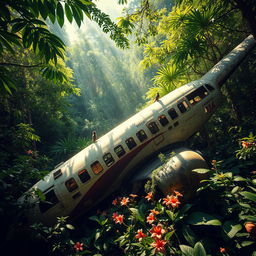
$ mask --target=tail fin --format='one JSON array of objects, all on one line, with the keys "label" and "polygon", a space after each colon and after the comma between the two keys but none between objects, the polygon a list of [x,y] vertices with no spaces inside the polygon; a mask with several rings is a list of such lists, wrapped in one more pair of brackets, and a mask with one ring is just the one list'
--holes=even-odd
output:
[{"label": "tail fin", "polygon": [[202,77],[202,80],[204,80],[208,81],[215,86],[220,88],[224,83],[230,76],[244,59],[256,45],[256,41],[252,35],[250,35],[227,55],[221,60],[209,71]]}]

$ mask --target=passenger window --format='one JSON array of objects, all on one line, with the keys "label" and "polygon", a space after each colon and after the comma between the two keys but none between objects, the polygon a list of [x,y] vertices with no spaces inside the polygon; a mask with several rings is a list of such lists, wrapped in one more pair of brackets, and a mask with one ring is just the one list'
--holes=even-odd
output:
[{"label": "passenger window", "polygon": [[137,144],[136,143],[132,137],[129,137],[129,138],[125,140],[125,141],[127,145],[130,150],[135,147],[136,147]]},{"label": "passenger window", "polygon": [[103,155],[103,159],[106,164],[108,167],[112,165],[115,161],[111,154],[112,153],[105,153],[107,154]]},{"label": "passenger window", "polygon": [[159,130],[159,129],[156,123],[155,122],[151,122],[147,124],[147,126],[152,134],[156,134]]},{"label": "passenger window", "polygon": [[184,100],[180,102],[177,104],[177,105],[181,113],[182,113],[186,112],[189,108],[189,107],[188,103]]},{"label": "passenger window", "polygon": [[186,97],[192,106],[193,105],[194,105],[200,101],[208,95],[208,93],[206,89],[202,86],[201,87],[197,89],[191,93],[186,96]]},{"label": "passenger window", "polygon": [[71,178],[65,182],[65,184],[67,188],[68,191],[71,192],[78,188],[78,186],[74,178]]},{"label": "passenger window", "polygon": [[60,168],[58,171],[57,169],[57,171],[53,173],[54,180],[55,180],[61,176],[62,174],[62,172]]},{"label": "passenger window", "polygon": [[158,117],[158,120],[163,127],[167,125],[169,122],[165,115],[162,115]]},{"label": "passenger window", "polygon": [[141,141],[139,142],[142,142],[147,139],[147,135],[144,130],[140,130],[140,131],[136,133],[137,138]]},{"label": "passenger window", "polygon": [[206,88],[210,91],[213,91],[214,89],[215,88],[208,84],[205,84]]},{"label": "passenger window", "polygon": [[41,212],[42,213],[46,212],[46,211],[56,205],[59,201],[53,189],[43,195],[45,195],[45,201],[40,201],[39,206],[39,208]]},{"label": "passenger window", "polygon": [[119,145],[115,147],[114,150],[116,154],[119,158],[123,156],[125,153],[125,152],[124,148],[120,145]]},{"label": "passenger window", "polygon": [[84,170],[79,171],[78,175],[80,180],[81,180],[82,183],[84,183],[88,181],[89,179],[90,181],[90,176],[87,170],[86,169],[82,169]]},{"label": "passenger window", "polygon": [[103,171],[103,168],[99,161],[96,161],[92,164],[91,165],[92,171],[96,174],[98,174]]},{"label": "passenger window", "polygon": [[178,115],[175,109],[173,108],[171,108],[168,112],[168,113],[172,120],[176,119],[178,116]]}]

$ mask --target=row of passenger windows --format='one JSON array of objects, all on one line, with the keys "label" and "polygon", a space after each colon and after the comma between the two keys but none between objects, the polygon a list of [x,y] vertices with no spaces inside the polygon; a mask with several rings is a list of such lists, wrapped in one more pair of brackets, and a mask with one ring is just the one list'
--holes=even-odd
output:
[{"label": "row of passenger windows", "polygon": [[[202,86],[197,89],[188,95],[182,100],[177,103],[177,107],[181,113],[185,113],[189,108],[188,102],[193,106],[199,102],[208,95],[208,91]],[[78,188],[78,185],[74,178],[71,178],[65,182],[65,186],[69,192],[72,192]],[[81,182],[85,183],[90,180],[91,177],[86,169],[84,169],[78,172],[78,176]],[[114,164],[115,161],[111,153],[109,152],[103,155],[103,160],[108,168],[109,167]],[[94,161],[90,166],[94,174],[98,174],[103,171],[103,167],[99,161]],[[157,123],[154,121],[150,121],[152,122],[147,123],[147,127],[151,133],[153,135],[159,132],[160,130]],[[114,151],[118,158],[120,158],[126,154],[125,148],[121,145],[119,145],[114,148]],[[141,142],[145,141],[148,137],[147,133],[141,128],[136,134],[137,139]],[[130,137],[125,140],[125,144],[126,144],[129,150],[131,150],[138,145],[137,144],[133,137]],[[158,117],[158,122],[164,127],[169,124],[169,119],[163,114]],[[179,116],[175,108],[170,108],[167,112],[170,118],[174,120]],[[52,174],[55,180],[62,175],[61,168]],[[210,92],[214,89],[209,85],[205,85]],[[80,193],[76,193],[73,198],[79,197]],[[176,122],[172,125],[176,126],[179,124]],[[53,202],[56,202],[55,196],[54,198]],[[45,210],[45,208],[42,209]]]}]

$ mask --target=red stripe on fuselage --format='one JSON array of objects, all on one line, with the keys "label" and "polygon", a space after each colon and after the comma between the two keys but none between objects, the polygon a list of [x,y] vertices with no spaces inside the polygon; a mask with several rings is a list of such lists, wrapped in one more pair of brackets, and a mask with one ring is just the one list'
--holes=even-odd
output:
[{"label": "red stripe on fuselage", "polygon": [[[73,211],[71,212],[70,217],[73,218],[77,216],[82,215],[80,214],[86,210],[82,209],[85,207],[90,207],[90,205],[94,204],[98,199],[102,197],[102,193],[106,193],[105,192],[112,184],[114,179],[118,178],[122,171],[125,167],[137,154],[139,152],[143,149],[151,142],[157,137],[162,135],[164,133],[161,133],[147,141],[132,151],[127,154],[122,158],[118,161],[101,176],[91,187],[88,191],[83,197]],[[85,202],[88,200],[88,203]]]}]

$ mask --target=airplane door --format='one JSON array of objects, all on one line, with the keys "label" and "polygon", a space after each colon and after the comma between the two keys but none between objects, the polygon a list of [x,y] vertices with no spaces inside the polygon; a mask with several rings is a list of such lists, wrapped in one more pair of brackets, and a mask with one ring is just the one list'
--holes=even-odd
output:
[{"label": "airplane door", "polygon": [[152,120],[147,123],[147,126],[153,137],[153,144],[152,142],[153,149],[158,149],[160,144],[164,141],[164,136],[161,132],[159,128],[159,124],[158,124],[154,121]]}]

